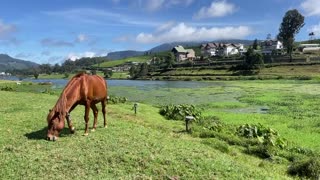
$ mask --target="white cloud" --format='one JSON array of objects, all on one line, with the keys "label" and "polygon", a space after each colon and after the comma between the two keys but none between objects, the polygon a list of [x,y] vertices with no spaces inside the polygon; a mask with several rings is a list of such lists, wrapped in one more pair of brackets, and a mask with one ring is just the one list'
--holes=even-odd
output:
[{"label": "white cloud", "polygon": [[308,32],[312,32],[316,35],[315,36],[319,37],[320,33],[320,23],[317,25],[310,26],[312,27],[308,29]]},{"label": "white cloud", "polygon": [[305,12],[306,16],[320,16],[320,1],[318,0],[306,0],[300,5],[304,12]]},{"label": "white cloud", "polygon": [[96,56],[96,53],[95,52],[91,52],[87,51],[89,52],[79,53],[69,53],[67,57],[67,59],[69,59],[73,61],[74,61],[83,57],[89,57],[91,58]]},{"label": "white cloud", "polygon": [[84,42],[88,40],[88,36],[84,34],[79,34],[76,39],[76,42],[81,42],[79,43]]},{"label": "white cloud", "polygon": [[183,5],[188,6],[193,3],[193,0],[171,0],[167,2],[168,6],[177,5]]},{"label": "white cloud", "polygon": [[96,50],[98,51],[96,52],[92,51],[88,51],[81,53],[74,53],[72,52],[67,55],[66,59],[70,59],[70,60],[74,61],[81,58],[86,57],[92,58],[93,57],[107,56],[107,55],[109,51]]},{"label": "white cloud", "polygon": [[147,10],[152,11],[158,10],[159,9],[163,6],[165,1],[163,0],[149,0],[146,2],[146,6]]},{"label": "white cloud", "polygon": [[14,32],[16,32],[17,29],[15,25],[8,24],[4,24],[2,20],[0,18],[0,36],[1,40],[3,38],[7,38],[7,36]]},{"label": "white cloud", "polygon": [[244,38],[252,33],[251,27],[245,26],[239,26],[235,27],[231,26],[223,27],[220,28],[216,27],[209,28],[203,27],[198,28],[196,27],[188,26],[184,23],[180,23],[160,33],[141,33],[136,36],[136,42],[141,43],[159,43],[179,41],[209,41],[213,40],[232,39],[239,39]]},{"label": "white cloud", "polygon": [[54,47],[73,47],[74,45],[73,43],[62,40],[47,38],[43,39],[42,39],[40,43],[43,45],[41,46]]},{"label": "white cloud", "polygon": [[221,17],[232,14],[236,11],[236,8],[234,4],[229,3],[225,0],[221,0],[223,1],[213,1],[210,6],[211,7],[203,7],[193,16],[195,19],[212,18],[217,17]]},{"label": "white cloud", "polygon": [[137,2],[139,2],[140,6],[144,7],[145,9],[152,12],[155,11],[159,10],[165,7],[165,8],[169,8],[173,6],[182,6],[186,7],[192,4],[194,0],[141,0]]},{"label": "white cloud", "polygon": [[165,23],[160,25],[156,30],[156,32],[161,32],[166,30],[169,29],[175,25],[175,22],[174,21],[170,21]]}]

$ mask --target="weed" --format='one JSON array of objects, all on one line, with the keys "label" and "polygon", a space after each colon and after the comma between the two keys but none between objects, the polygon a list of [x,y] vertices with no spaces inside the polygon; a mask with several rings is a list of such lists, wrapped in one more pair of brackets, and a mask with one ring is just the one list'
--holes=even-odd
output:
[{"label": "weed", "polygon": [[288,172],[291,176],[292,175],[309,178],[312,179],[319,179],[320,177],[320,159],[318,158],[311,158],[309,159],[300,161],[292,163],[290,167],[289,165]]},{"label": "weed", "polygon": [[177,120],[184,120],[186,116],[193,116],[196,120],[201,118],[201,111],[198,109],[193,105],[183,104],[179,104],[181,105],[170,105],[162,106],[159,112],[160,114],[164,116],[168,119]]}]

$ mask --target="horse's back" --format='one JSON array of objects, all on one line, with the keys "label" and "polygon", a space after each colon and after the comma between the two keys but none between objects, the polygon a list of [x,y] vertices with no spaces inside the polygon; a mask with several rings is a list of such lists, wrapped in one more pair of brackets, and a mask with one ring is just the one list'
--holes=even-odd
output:
[{"label": "horse's back", "polygon": [[101,76],[95,75],[87,75],[86,78],[88,80],[84,81],[88,84],[86,86],[88,89],[88,94],[94,96],[95,98],[98,97],[102,98],[106,98],[107,94],[107,85],[105,79],[104,80]]}]

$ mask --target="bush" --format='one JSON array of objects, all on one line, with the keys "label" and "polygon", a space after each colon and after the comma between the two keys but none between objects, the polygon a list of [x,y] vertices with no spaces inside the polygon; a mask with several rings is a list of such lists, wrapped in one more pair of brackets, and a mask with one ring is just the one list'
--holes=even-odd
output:
[{"label": "bush", "polygon": [[260,124],[256,125],[252,125],[246,124],[244,125],[242,125],[237,128],[237,134],[242,137],[249,138],[257,138],[260,143],[267,146],[274,146],[278,147],[283,148],[286,146],[286,143],[284,139],[280,138],[278,133],[277,131],[270,128],[265,127]]},{"label": "bush", "polygon": [[198,120],[197,124],[201,126],[206,129],[219,132],[221,131],[224,125],[220,120],[218,117],[214,116],[208,116],[210,117],[206,117],[199,119],[201,120]]},{"label": "bush", "polygon": [[2,91],[13,91],[15,90],[11,87],[5,86],[6,87],[1,87],[0,91],[1,90]]},{"label": "bush", "polygon": [[303,160],[298,162],[294,162],[290,167],[289,165],[288,172],[291,176],[292,175],[309,178],[312,179],[319,179],[320,177],[320,159],[318,158],[311,158],[308,160]]},{"label": "bush", "polygon": [[179,104],[181,105],[170,105],[162,106],[160,109],[159,113],[163,116],[164,116],[168,119],[175,120],[185,120],[185,117],[188,116],[193,116],[196,120],[200,119],[201,115],[201,111],[198,109],[193,105],[183,104]]},{"label": "bush", "polygon": [[126,103],[128,99],[125,97],[111,96],[110,96],[108,100],[108,103],[115,104],[122,103]]},{"label": "bush", "polygon": [[275,147],[270,146],[266,146],[261,144],[257,146],[249,146],[245,152],[248,154],[253,154],[261,158],[271,158],[275,156],[276,154],[277,156],[277,149],[276,151]]}]

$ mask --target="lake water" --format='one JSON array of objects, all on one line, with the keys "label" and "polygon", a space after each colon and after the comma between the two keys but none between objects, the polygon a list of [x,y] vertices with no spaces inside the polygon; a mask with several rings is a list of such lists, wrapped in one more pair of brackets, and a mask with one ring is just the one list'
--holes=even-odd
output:
[{"label": "lake water", "polygon": [[[214,81],[210,82],[196,81],[161,81],[139,80],[107,80],[109,96],[122,96],[127,98],[130,100],[128,101],[145,103],[157,105],[176,104],[208,104],[213,103],[217,104],[226,103],[241,103],[237,100],[244,92],[242,88],[234,84],[227,81]],[[63,89],[69,80],[67,79],[35,79],[31,78],[29,79],[24,79],[23,81],[39,83],[48,82],[52,82],[52,89]],[[266,107],[254,106],[249,107],[225,109],[225,111],[229,111],[237,113],[265,113],[268,111],[262,110]],[[10,80],[18,80],[18,78],[10,77]]]},{"label": "lake water", "polygon": [[[140,80],[107,80],[107,81],[109,88],[116,87],[135,87],[142,90],[151,90],[161,88],[199,88],[213,86],[223,86],[227,85],[223,82],[208,82],[188,81],[160,81]],[[53,84],[54,88],[61,88],[65,86],[69,80],[67,79],[25,79],[22,81],[34,82],[39,83],[46,82],[50,82]]]},{"label": "lake water", "polygon": [[[223,102],[228,101],[232,102],[237,101],[238,94],[232,92],[230,89],[231,86],[226,82],[210,82],[188,81],[161,81],[139,80],[107,80],[108,86],[109,95],[114,96],[122,96],[126,97],[131,101],[147,103],[152,104],[181,104],[185,103],[192,104],[201,104],[211,102]],[[52,82],[52,89],[61,89],[68,83],[68,79],[31,79],[24,79],[23,81],[39,83],[48,82]],[[221,91],[223,92],[216,93],[213,88],[219,88],[221,87],[225,88]]]}]

